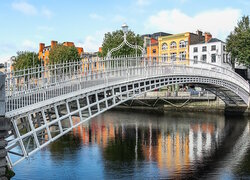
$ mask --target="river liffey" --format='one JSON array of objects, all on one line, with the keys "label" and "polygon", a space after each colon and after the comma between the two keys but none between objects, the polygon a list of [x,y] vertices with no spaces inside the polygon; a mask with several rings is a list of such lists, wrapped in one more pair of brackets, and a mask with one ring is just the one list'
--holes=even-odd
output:
[{"label": "river liffey", "polygon": [[[201,113],[152,113],[128,111],[116,111],[112,110],[98,116],[83,124],[69,133],[33,155],[27,160],[25,160],[13,168],[16,174],[13,179],[80,179],[187,179],[250,179],[250,120],[242,117],[229,117],[222,115],[217,115]],[[73,121],[79,121],[79,117],[75,117]]]}]

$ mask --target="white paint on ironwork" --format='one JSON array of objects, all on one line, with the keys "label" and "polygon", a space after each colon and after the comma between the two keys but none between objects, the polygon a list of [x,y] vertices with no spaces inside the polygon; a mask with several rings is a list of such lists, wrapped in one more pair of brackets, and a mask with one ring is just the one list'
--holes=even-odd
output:
[{"label": "white paint on ironwork", "polygon": [[[8,140],[7,151],[17,151],[21,155],[19,159],[14,162],[11,158],[10,153],[8,153],[8,161],[11,167],[15,165],[62,136],[81,124],[113,107],[125,102],[147,92],[169,85],[182,84],[188,83],[199,84],[210,90],[211,92],[216,93],[228,104],[236,104],[234,105],[248,104],[249,94],[249,84],[237,74],[229,69],[204,62],[202,67],[195,67],[187,65],[191,60],[172,62],[164,57],[157,57],[156,59],[143,57],[127,57],[96,59],[92,61],[84,62],[71,62],[54,65],[50,65],[47,67],[39,67],[18,71],[8,72],[6,80],[6,116],[12,118],[13,129]],[[62,123],[69,120],[69,124]],[[79,117],[77,121],[74,117]]]}]

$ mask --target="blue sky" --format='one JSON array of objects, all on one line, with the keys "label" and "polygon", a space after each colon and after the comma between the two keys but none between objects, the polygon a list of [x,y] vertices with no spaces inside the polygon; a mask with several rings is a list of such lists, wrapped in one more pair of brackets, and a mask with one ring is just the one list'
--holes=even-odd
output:
[{"label": "blue sky", "polygon": [[139,34],[154,33],[152,32],[163,31],[172,33],[189,32],[194,32],[198,29],[212,33],[213,36],[225,40],[226,37],[236,24],[242,15],[250,15],[250,0],[104,0],[44,0],[40,1],[34,0],[0,0],[0,15],[1,19],[0,38],[0,62],[4,61],[14,54],[19,50],[25,50],[38,51],[39,42],[43,42],[49,45],[51,40],[56,40],[60,42],[69,41],[73,41],[77,45],[83,47],[85,51],[97,51],[102,42],[104,34],[109,31],[119,30],[121,26],[125,21],[129,26],[129,28]]}]

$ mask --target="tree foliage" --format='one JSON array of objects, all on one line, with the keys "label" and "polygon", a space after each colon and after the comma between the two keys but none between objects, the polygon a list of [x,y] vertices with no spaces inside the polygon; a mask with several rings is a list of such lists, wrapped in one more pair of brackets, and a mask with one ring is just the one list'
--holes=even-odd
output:
[{"label": "tree foliage", "polygon": [[249,16],[243,16],[241,20],[239,21],[237,25],[227,38],[226,42],[227,46],[227,51],[231,54],[232,62],[237,62],[240,64],[242,64],[249,67],[250,65],[250,31],[249,20]]},{"label": "tree foliage", "polygon": [[53,64],[56,63],[64,62],[69,61],[76,61],[80,60],[80,56],[76,47],[72,46],[57,45],[51,49],[49,56],[49,63]]},{"label": "tree foliage", "polygon": [[[122,30],[118,30],[111,33],[109,32],[105,34],[104,39],[102,45],[102,53],[100,53],[97,55],[104,57],[107,55],[108,51],[109,51],[113,48],[117,47],[118,46],[123,42],[123,32]],[[137,34],[136,36],[134,32],[130,31],[127,34],[127,40],[130,44],[134,45],[138,45],[143,46],[143,39]],[[136,50],[127,46],[128,45],[124,45],[121,49],[112,53],[112,56],[132,55],[134,55],[136,54]],[[140,50],[138,48],[137,53],[137,54],[141,54]]]},{"label": "tree foliage", "polygon": [[38,54],[34,52],[24,51],[19,51],[18,50],[17,55],[14,61],[13,60],[13,64],[14,70],[18,70],[25,69],[39,65],[40,65],[40,62],[38,58]]}]

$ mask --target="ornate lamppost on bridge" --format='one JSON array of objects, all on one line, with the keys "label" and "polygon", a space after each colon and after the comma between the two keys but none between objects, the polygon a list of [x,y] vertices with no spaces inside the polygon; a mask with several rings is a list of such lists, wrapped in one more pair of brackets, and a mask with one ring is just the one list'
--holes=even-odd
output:
[{"label": "ornate lamppost on bridge", "polygon": [[128,25],[126,23],[122,25],[122,30],[124,35],[123,36],[123,42],[118,46],[114,48],[109,51],[108,50],[107,57],[108,58],[110,58],[113,52],[118,50],[122,48],[125,45],[129,46],[129,47],[134,49],[138,49],[142,52],[142,56],[146,55],[145,54],[145,49],[142,47],[138,45],[134,45],[129,43],[127,40],[128,29]]}]

